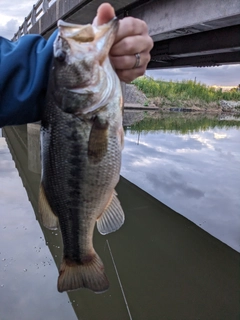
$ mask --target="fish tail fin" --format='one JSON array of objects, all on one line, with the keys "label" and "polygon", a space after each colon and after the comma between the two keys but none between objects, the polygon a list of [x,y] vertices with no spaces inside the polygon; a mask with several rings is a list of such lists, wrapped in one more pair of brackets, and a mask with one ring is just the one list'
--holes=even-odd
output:
[{"label": "fish tail fin", "polygon": [[63,258],[62,264],[61,264],[59,273],[58,282],[58,291],[60,292],[82,288],[87,288],[97,293],[105,292],[109,287],[109,282],[105,274],[104,270],[104,266],[99,256],[95,253],[91,258],[86,259],[87,261],[80,264]]}]

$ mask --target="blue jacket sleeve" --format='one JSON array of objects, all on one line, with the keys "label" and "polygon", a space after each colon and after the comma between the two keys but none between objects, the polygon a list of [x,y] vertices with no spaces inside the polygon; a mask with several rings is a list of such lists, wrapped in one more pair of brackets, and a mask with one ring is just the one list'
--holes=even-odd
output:
[{"label": "blue jacket sleeve", "polygon": [[28,123],[37,121],[41,119],[41,112],[44,107],[44,103],[47,87],[50,68],[52,59],[53,43],[56,37],[56,30],[47,41],[39,35],[26,35],[22,37],[16,42],[12,42],[4,38],[0,37],[0,127],[8,125],[15,125]]}]

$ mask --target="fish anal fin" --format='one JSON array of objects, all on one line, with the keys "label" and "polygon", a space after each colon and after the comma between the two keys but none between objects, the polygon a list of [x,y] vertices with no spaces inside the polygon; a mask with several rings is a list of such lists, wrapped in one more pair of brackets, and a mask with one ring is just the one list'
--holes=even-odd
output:
[{"label": "fish anal fin", "polygon": [[123,210],[117,196],[116,192],[114,191],[110,200],[103,213],[97,220],[97,227],[99,232],[104,235],[113,232],[117,230],[123,225],[125,218]]},{"label": "fish anal fin", "polygon": [[39,195],[39,206],[40,220],[43,225],[47,228],[51,230],[54,230],[58,228],[58,219],[56,215],[53,212],[50,206],[46,197],[45,191],[43,186],[41,182],[40,186]]},{"label": "fish anal fin", "polygon": [[60,292],[74,290],[82,288],[86,288],[91,290],[97,293],[101,293],[106,291],[109,287],[109,282],[104,271],[104,266],[99,256],[95,253],[91,258],[86,259],[86,261],[80,264],[75,262],[70,261],[64,258],[60,267],[59,275],[58,280],[58,291]]},{"label": "fish anal fin", "polygon": [[107,152],[108,142],[108,130],[109,124],[108,122],[101,119],[97,116],[94,119],[89,138],[88,147],[88,157],[89,161],[93,163],[97,163],[101,161],[104,156]]}]

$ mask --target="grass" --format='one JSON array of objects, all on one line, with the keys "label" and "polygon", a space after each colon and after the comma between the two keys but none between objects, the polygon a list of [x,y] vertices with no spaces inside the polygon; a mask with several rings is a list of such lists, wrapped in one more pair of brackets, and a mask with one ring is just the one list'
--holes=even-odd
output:
[{"label": "grass", "polygon": [[159,80],[153,80],[152,78],[144,76],[136,79],[132,83],[140,90],[149,98],[162,97],[167,99],[172,102],[175,102],[180,100],[184,101],[192,99],[203,101],[207,103],[213,102],[217,102],[221,100],[229,100],[240,101],[240,91],[232,90],[227,92],[223,92],[222,89],[214,89],[216,88],[206,86],[205,84],[197,83],[191,80],[184,81],[178,82],[167,82]]}]

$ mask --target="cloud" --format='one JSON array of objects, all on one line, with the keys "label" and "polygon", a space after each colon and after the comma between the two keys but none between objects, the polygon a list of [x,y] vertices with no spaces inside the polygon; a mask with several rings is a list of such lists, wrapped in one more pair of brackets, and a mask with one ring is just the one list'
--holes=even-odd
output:
[{"label": "cloud", "polygon": [[19,2],[18,0],[1,0],[0,3],[0,22],[1,20],[0,29],[0,35],[6,38],[11,39],[16,32],[17,32],[19,27],[23,22],[25,17],[29,14],[32,9],[33,5],[38,1],[34,0],[23,0]]},{"label": "cloud", "polygon": [[20,21],[21,24],[23,22],[25,17],[29,14],[32,9],[33,5],[38,1],[34,0],[23,0],[20,2],[21,1],[11,0],[13,1],[5,0],[1,0],[0,8],[1,16],[11,17]]},{"label": "cloud", "polygon": [[167,69],[162,69],[148,70],[145,74],[154,78],[168,81],[195,80],[198,82],[204,83],[208,85],[231,86],[237,86],[240,81],[239,77],[240,71],[240,64],[236,64],[234,65],[227,65],[216,67],[206,67],[202,68],[192,67],[183,68]]},{"label": "cloud", "polygon": [[0,34],[6,38],[11,40],[14,34],[18,30],[19,24],[18,20],[14,19],[10,19],[5,25],[1,25],[0,23]]}]

